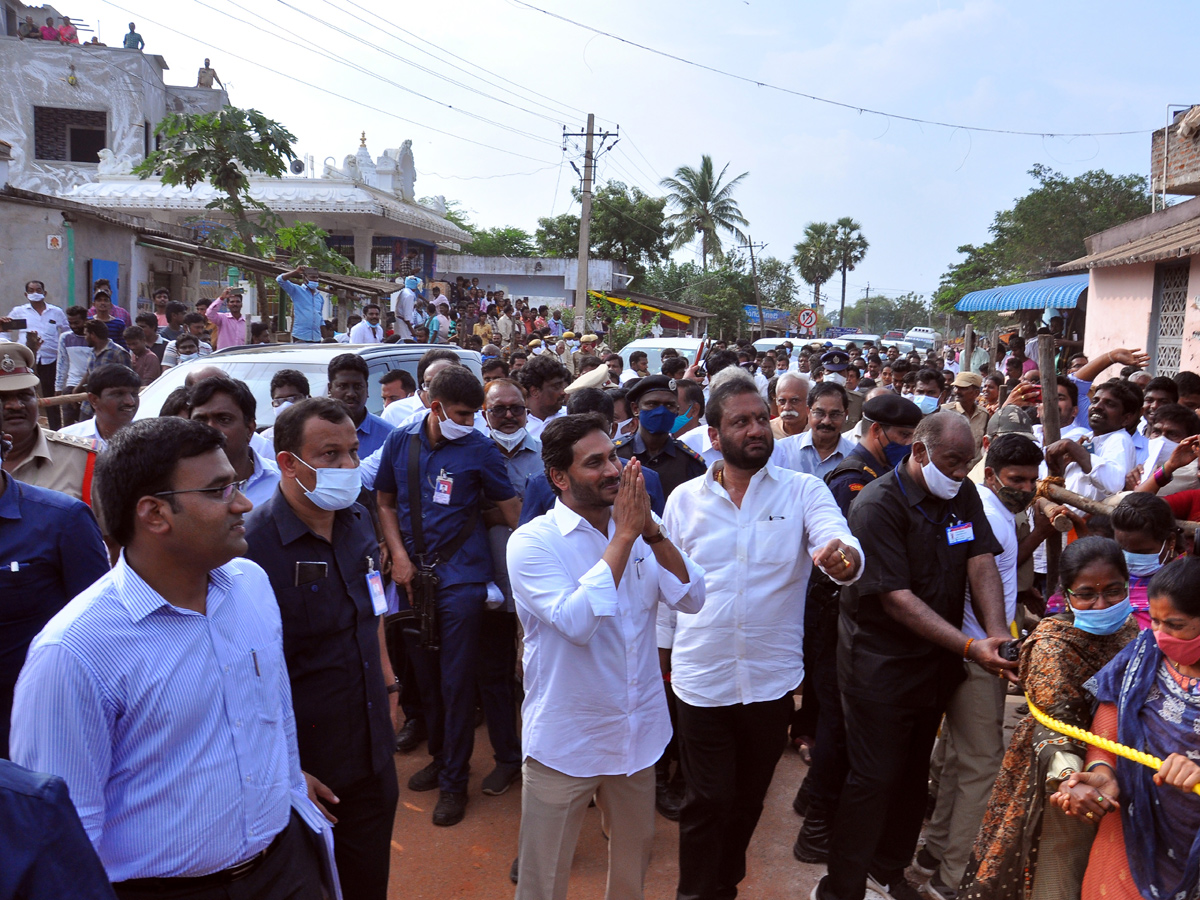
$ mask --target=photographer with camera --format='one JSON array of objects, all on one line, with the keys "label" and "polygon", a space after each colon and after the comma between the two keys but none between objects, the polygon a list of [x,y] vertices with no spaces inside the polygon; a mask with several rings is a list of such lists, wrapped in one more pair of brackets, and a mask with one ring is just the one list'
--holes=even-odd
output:
[{"label": "photographer with camera", "polygon": [[489,582],[494,580],[492,557],[480,507],[484,496],[495,504],[508,527],[517,528],[521,506],[497,446],[474,427],[474,418],[484,403],[484,390],[476,376],[463,366],[449,366],[434,376],[428,387],[429,411],[421,420],[391,432],[384,445],[376,481],[380,522],[391,560],[391,576],[411,605],[416,621],[403,633],[420,688],[432,762],[408,781],[410,791],[441,790],[432,818],[434,825],[451,826],[463,819],[475,724],[475,689],[480,633]]}]

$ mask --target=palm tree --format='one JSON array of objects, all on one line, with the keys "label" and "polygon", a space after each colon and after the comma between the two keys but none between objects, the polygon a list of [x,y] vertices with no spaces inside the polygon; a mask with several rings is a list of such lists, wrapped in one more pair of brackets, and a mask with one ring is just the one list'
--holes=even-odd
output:
[{"label": "palm tree", "polygon": [[795,245],[793,261],[801,278],[814,288],[814,307],[820,308],[820,287],[829,280],[838,269],[835,226],[828,223],[817,222],[806,225],[803,239]]},{"label": "palm tree", "polygon": [[719,232],[726,232],[741,240],[746,239],[739,227],[748,225],[732,195],[734,188],[749,174],[745,172],[728,182],[724,182],[729,163],[715,177],[712,157],[703,154],[700,169],[684,166],[679,167],[673,177],[662,179],[661,186],[669,190],[668,203],[678,211],[665,218],[665,223],[677,229],[671,249],[679,249],[699,236],[701,241],[702,269],[707,270],[708,256],[720,256],[722,247]]},{"label": "palm tree", "polygon": [[850,217],[841,217],[835,224],[835,240],[837,265],[841,272],[842,287],[839,326],[843,323],[846,298],[846,278],[848,271],[852,270],[862,261],[869,246],[867,239],[861,234],[861,225]]}]

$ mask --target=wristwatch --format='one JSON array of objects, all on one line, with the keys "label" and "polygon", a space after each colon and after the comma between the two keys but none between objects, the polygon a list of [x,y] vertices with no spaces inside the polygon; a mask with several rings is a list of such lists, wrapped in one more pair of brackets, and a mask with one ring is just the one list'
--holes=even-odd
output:
[{"label": "wristwatch", "polygon": [[400,682],[397,677],[392,684],[387,685],[386,690],[388,694],[397,693],[400,691],[401,687]]},{"label": "wristwatch", "polygon": [[648,545],[654,545],[666,539],[666,535],[662,530],[660,526],[656,534],[652,537],[648,538],[644,538],[644,542]]}]

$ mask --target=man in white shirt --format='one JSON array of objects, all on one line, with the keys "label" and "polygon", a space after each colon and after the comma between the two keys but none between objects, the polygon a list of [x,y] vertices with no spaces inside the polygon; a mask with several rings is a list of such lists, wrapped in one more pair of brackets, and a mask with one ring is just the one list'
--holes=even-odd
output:
[{"label": "man in white shirt", "polygon": [[[26,304],[15,306],[7,317],[14,319],[25,319],[26,329],[19,331],[16,341],[26,344],[29,331],[35,332],[41,340],[36,352],[36,368],[43,397],[51,397],[55,394],[56,372],[60,335],[69,329],[66,313],[60,308],[46,303],[44,282],[32,280],[25,284]],[[61,408],[49,406],[46,411],[50,428],[56,430],[61,426]]]},{"label": "man in white shirt", "polygon": [[453,350],[443,349],[433,349],[423,354],[418,362],[416,377],[418,388],[411,396],[388,404],[382,412],[381,418],[394,427],[398,427],[414,414],[428,409],[428,385],[436,374],[447,366],[460,364],[458,355]]},{"label": "man in white shirt", "polygon": [[256,431],[256,400],[248,387],[244,382],[222,375],[203,378],[190,387],[188,399],[190,418],[217,429],[225,436],[225,452],[240,484],[241,493],[258,508],[268,502],[275,493],[281,479],[281,474],[275,459],[262,456],[250,445],[251,437]]},{"label": "man in white shirt", "polygon": [[634,351],[630,354],[629,361],[629,368],[623,370],[620,376],[620,384],[625,387],[630,381],[648,376],[650,374],[648,366],[648,356],[645,351]]},{"label": "man in white shirt", "polygon": [[593,794],[609,828],[608,897],[641,898],[654,834],[655,764],[672,734],[656,649],[656,615],[659,603],[688,614],[704,607],[705,572],[673,546],[651,511],[639,463],[634,459],[621,469],[604,417],[585,413],[555,421],[543,431],[543,462],[558,499],[551,511],[523,525],[512,536],[507,549],[508,569],[518,614],[525,633],[525,700],[522,708],[524,765],[517,900],[564,900],[570,866],[582,821]]},{"label": "man in white shirt", "polygon": [[397,278],[396,282],[403,285],[400,291],[391,294],[392,310],[395,315],[394,333],[399,334],[402,339],[411,339],[413,335],[413,326],[418,323],[415,311],[417,297],[415,291],[420,280],[415,276],[409,276],[405,278]]},{"label": "man in white shirt", "polygon": [[800,434],[785,438],[778,443],[775,461],[780,466],[822,478],[853,450],[854,443],[841,433],[846,419],[849,403],[845,389],[834,382],[819,382],[812,387],[807,396],[809,429]]},{"label": "man in white shirt", "polygon": [[[966,679],[951,696],[941,730],[943,758],[936,808],[925,833],[926,843],[916,858],[918,867],[933,874],[925,891],[935,900],[952,900],[964,872],[1005,751],[1003,723],[1005,709],[1006,683],[978,665],[965,662]],[[1017,519],[1034,500],[1042,454],[1036,444],[1023,434],[1005,433],[990,441],[984,468],[984,488],[978,492],[989,524],[1003,551],[995,557],[1003,588],[1005,622],[1011,623],[1016,616],[1018,552]],[[968,637],[981,641],[989,636],[977,621],[968,587],[962,630]]]},{"label": "man in white shirt", "polygon": [[1125,489],[1126,478],[1136,465],[1136,452],[1126,428],[1135,423],[1140,414],[1142,398],[1137,390],[1126,381],[1112,380],[1097,387],[1088,412],[1088,421],[1092,428],[1091,438],[1078,441],[1063,439],[1045,449],[1045,457],[1050,474],[1065,476],[1066,488],[1090,499],[1104,499]]},{"label": "man in white shirt", "polygon": [[553,355],[542,355],[534,358],[521,367],[516,376],[518,381],[527,393],[528,416],[526,428],[529,434],[538,438],[548,422],[561,415],[562,407],[565,400],[568,375],[566,367]]},{"label": "man in white shirt", "polygon": [[102,452],[116,433],[132,422],[140,404],[139,393],[142,386],[140,379],[132,369],[120,364],[110,364],[95,368],[89,376],[87,386],[88,400],[94,411],[94,416],[76,424],[62,428],[59,433],[96,440],[96,448]]},{"label": "man in white shirt", "polygon": [[814,563],[840,585],[855,582],[862,571],[862,551],[828,489],[817,478],[778,467],[770,461],[774,443],[767,406],[751,379],[732,379],[713,389],[706,411],[712,441],[724,458],[704,475],[679,487],[668,499],[663,526],[678,540],[681,550],[706,567],[707,604],[696,616],[679,616],[673,638],[671,683],[677,702],[681,759],[688,787],[680,817],[679,899],[733,897],[745,873],[745,852],[761,813],[763,801],[784,746],[794,705],[791,695],[804,677],[802,653],[805,594]]},{"label": "man in white shirt", "polygon": [[383,327],[380,323],[381,314],[380,307],[376,304],[372,303],[365,306],[363,310],[364,319],[356,324],[350,329],[348,343],[353,344],[367,344],[382,343],[384,335]]}]

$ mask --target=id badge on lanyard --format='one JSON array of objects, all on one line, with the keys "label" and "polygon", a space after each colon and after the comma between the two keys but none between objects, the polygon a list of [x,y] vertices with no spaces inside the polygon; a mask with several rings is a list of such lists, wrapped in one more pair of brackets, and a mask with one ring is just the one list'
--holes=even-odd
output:
[{"label": "id badge on lanyard", "polygon": [[443,468],[435,481],[435,490],[432,498],[434,503],[440,505],[450,505],[453,486],[453,477],[447,474]]},{"label": "id badge on lanyard", "polygon": [[368,589],[375,615],[386,615],[388,608],[381,573],[374,566],[374,560],[368,555],[368,571],[366,579]]},{"label": "id badge on lanyard", "polygon": [[971,522],[954,522],[946,528],[947,541],[948,545],[953,546],[957,544],[973,541],[973,526]]}]

